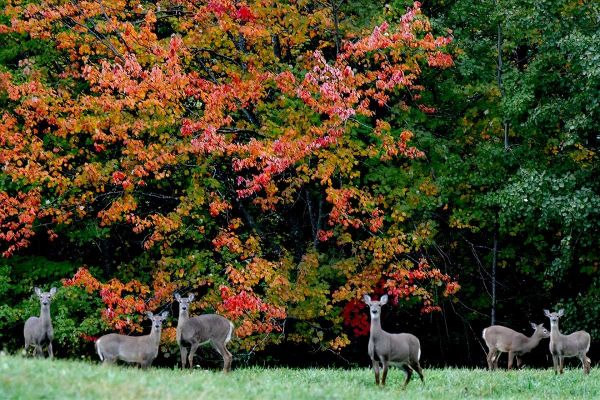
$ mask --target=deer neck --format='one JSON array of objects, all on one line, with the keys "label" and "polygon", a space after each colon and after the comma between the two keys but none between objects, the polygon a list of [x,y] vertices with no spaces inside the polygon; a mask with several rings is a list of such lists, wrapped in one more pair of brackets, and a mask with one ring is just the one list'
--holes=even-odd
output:
[{"label": "deer neck", "polygon": [[176,339],[179,344],[181,340],[181,329],[184,323],[188,320],[189,320],[189,310],[184,310],[180,309],[179,314],[178,323],[176,333]]},{"label": "deer neck", "polygon": [[189,310],[181,310],[180,308],[178,322],[178,327],[180,326],[189,319]]},{"label": "deer neck", "polygon": [[527,339],[527,341],[524,346],[524,350],[528,352],[529,351],[530,351],[538,345],[542,338],[542,336],[540,335],[536,335],[535,332],[532,336]]},{"label": "deer neck", "polygon": [[550,332],[551,338],[556,338],[562,335],[559,329],[559,327],[558,320],[556,323],[552,323],[551,321],[551,330]]},{"label": "deer neck", "polygon": [[43,304],[41,307],[40,317],[41,323],[42,321],[43,326],[48,327],[46,326],[51,326],[50,307],[50,305],[44,306]]},{"label": "deer neck", "polygon": [[378,316],[374,318],[371,315],[371,322],[370,331],[371,335],[379,333],[382,331],[381,325],[381,321],[379,316]]},{"label": "deer neck", "polygon": [[155,328],[153,324],[149,337],[151,342],[157,346],[159,345],[161,337],[161,334],[162,326],[158,328]]}]

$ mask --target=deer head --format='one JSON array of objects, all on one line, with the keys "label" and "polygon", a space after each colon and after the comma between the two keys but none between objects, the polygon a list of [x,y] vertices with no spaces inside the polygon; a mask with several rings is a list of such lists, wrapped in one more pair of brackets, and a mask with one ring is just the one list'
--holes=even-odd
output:
[{"label": "deer head", "polygon": [[563,316],[564,314],[564,309],[561,309],[557,312],[549,312],[551,311],[545,309],[544,311],[544,315],[550,319],[551,326],[552,325],[558,325],[559,318]]},{"label": "deer head", "polygon": [[176,302],[177,300],[181,311],[188,311],[190,303],[192,302],[195,297],[194,294],[189,294],[188,297],[181,297],[177,292],[175,295]]},{"label": "deer head", "polygon": [[49,292],[42,292],[40,288],[36,287],[34,289],[35,294],[39,297],[40,303],[44,308],[49,306],[52,299],[56,293],[56,289],[55,287],[51,288]]},{"label": "deer head", "polygon": [[543,324],[540,324],[530,323],[532,328],[534,329],[534,336],[539,336],[542,338],[549,338],[550,334]]},{"label": "deer head", "polygon": [[165,311],[159,315],[155,315],[150,311],[149,310],[146,314],[148,318],[152,321],[152,328],[155,329],[160,329],[162,326],[163,321],[167,318],[169,312]]},{"label": "deer head", "polygon": [[379,301],[373,301],[369,295],[364,295],[363,299],[365,303],[369,306],[371,318],[376,319],[380,317],[381,311],[381,307],[386,304],[387,304],[388,300],[388,296],[386,295],[381,296],[381,297]]}]

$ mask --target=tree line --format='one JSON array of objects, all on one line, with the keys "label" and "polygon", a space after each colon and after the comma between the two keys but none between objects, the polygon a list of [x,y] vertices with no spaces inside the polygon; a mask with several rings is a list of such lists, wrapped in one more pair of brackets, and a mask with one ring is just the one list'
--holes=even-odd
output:
[{"label": "tree line", "polygon": [[[388,332],[415,332],[425,348],[437,349],[430,363],[451,364],[485,363],[481,328],[498,322],[524,332],[531,322],[543,323],[542,308],[564,308],[567,330],[584,329],[598,339],[599,254],[598,117],[600,79],[598,5],[590,1],[514,2],[433,1],[422,4],[403,1],[304,1],[116,2],[2,1],[0,63],[0,163],[0,248],[5,258],[0,262],[1,342],[8,349],[19,349],[23,321],[38,308],[31,288],[62,285],[53,304],[55,339],[60,355],[93,354],[93,340],[107,331],[141,332],[144,312],[172,309],[174,294],[196,294],[191,310],[223,314],[234,321],[238,339],[234,353],[248,362],[276,360],[311,349],[317,362],[353,363],[363,359],[370,321],[361,296],[388,294],[393,305],[381,319]],[[163,330],[163,346],[174,346],[176,329],[168,323]]]}]

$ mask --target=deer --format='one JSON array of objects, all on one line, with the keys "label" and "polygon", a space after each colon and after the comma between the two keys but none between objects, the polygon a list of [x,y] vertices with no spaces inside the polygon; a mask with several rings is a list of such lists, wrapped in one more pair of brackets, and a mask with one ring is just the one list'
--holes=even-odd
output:
[{"label": "deer", "polygon": [[487,356],[487,361],[489,370],[494,370],[498,368],[498,360],[502,352],[508,352],[508,370],[512,369],[514,359],[516,356],[517,364],[517,368],[521,368],[522,364],[522,355],[529,352],[535,348],[542,339],[549,338],[550,334],[542,324],[531,323],[534,332],[530,338],[509,328],[499,325],[495,325],[488,327],[483,330],[482,336],[489,350]]},{"label": "deer", "polygon": [[33,345],[35,357],[43,357],[43,346],[47,344],[47,349],[49,358],[53,359],[53,349],[52,345],[53,335],[53,328],[50,313],[50,306],[52,298],[55,296],[57,289],[53,286],[49,292],[42,292],[38,287],[34,287],[34,293],[39,297],[41,309],[39,317],[32,316],[27,319],[24,325],[24,339],[25,345],[24,350],[26,354],[29,347]]},{"label": "deer", "polygon": [[591,359],[587,357],[587,353],[590,347],[591,338],[590,334],[584,331],[577,331],[567,335],[563,335],[559,329],[559,318],[564,315],[564,309],[561,309],[557,312],[551,312],[545,309],[543,314],[550,319],[551,328],[549,348],[553,361],[553,367],[555,374],[563,374],[564,360],[565,357],[575,357],[579,358],[583,366],[583,370],[585,375],[589,374],[591,366]]},{"label": "deer", "polygon": [[371,319],[370,334],[368,345],[368,352],[375,375],[375,384],[380,385],[380,362],[383,370],[382,374],[381,385],[384,386],[386,379],[389,365],[396,365],[400,367],[405,371],[406,377],[403,388],[404,390],[411,379],[413,371],[416,371],[423,383],[424,379],[421,367],[419,363],[421,352],[419,339],[414,335],[407,333],[392,334],[385,331],[381,328],[381,322],[380,317],[381,311],[381,307],[387,303],[388,299],[388,295],[383,295],[379,301],[373,301],[369,295],[364,295],[363,300],[369,306]]},{"label": "deer", "polygon": [[232,360],[232,355],[228,350],[226,346],[231,340],[234,329],[234,324],[225,317],[215,314],[205,314],[190,318],[189,315],[189,306],[194,298],[194,294],[189,294],[188,297],[182,297],[178,294],[174,295],[179,304],[179,316],[177,328],[177,341],[180,349],[181,363],[181,369],[186,368],[186,360],[189,368],[193,368],[193,358],[199,346],[210,343],[215,350],[223,357],[223,373],[230,372]]},{"label": "deer", "polygon": [[149,311],[146,314],[151,321],[151,331],[148,335],[140,336],[131,336],[113,333],[105,335],[96,340],[95,345],[97,353],[103,364],[112,364],[119,360],[129,363],[137,363],[139,367],[145,369],[149,367],[158,354],[163,321],[167,318],[169,312],[165,311],[159,315],[155,315]]}]

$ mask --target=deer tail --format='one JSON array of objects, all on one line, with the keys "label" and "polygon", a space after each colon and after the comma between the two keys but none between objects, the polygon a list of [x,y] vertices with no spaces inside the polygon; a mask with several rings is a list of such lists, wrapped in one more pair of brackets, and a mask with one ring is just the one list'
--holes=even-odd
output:
[{"label": "deer tail", "polygon": [[100,337],[99,339],[95,341],[95,346],[97,353],[98,354],[101,361],[104,361],[104,358],[100,350],[99,343],[101,339]]},{"label": "deer tail", "polygon": [[228,334],[226,338],[225,343],[227,343],[231,340],[234,330],[234,324],[230,321],[228,321],[230,325],[230,328]]}]

